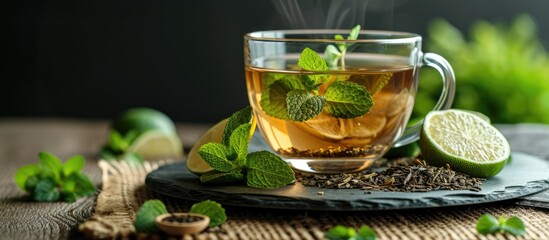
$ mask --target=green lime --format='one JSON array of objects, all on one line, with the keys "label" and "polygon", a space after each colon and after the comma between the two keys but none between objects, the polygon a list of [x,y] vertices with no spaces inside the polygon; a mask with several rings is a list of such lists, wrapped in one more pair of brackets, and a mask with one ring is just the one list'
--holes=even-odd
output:
[{"label": "green lime", "polygon": [[183,148],[180,140],[178,136],[172,133],[167,133],[161,130],[150,130],[140,135],[131,145],[128,149],[128,152],[136,153],[140,156],[145,159],[177,158],[182,157],[183,153],[182,152]]},{"label": "green lime", "polygon": [[139,135],[145,132],[152,130],[156,130],[163,131],[167,133],[176,134],[176,129],[174,124],[170,118],[163,113],[159,111],[153,109],[147,108],[133,108],[126,111],[121,114],[114,120],[112,124],[112,128],[116,130],[123,135],[124,135],[130,131],[136,131]]},{"label": "green lime", "polygon": [[421,131],[420,144],[421,151],[425,161],[431,165],[438,166],[450,165],[452,169],[472,176],[487,178],[495,175],[502,170],[510,156],[510,148],[509,144],[503,135],[494,127],[480,117],[469,112],[458,110],[431,111],[426,117]]},{"label": "green lime", "polygon": [[466,110],[460,109],[460,111],[463,111],[471,113],[481,118],[486,121],[486,122],[491,123],[491,122],[490,118],[486,115],[480,112],[470,110]]}]

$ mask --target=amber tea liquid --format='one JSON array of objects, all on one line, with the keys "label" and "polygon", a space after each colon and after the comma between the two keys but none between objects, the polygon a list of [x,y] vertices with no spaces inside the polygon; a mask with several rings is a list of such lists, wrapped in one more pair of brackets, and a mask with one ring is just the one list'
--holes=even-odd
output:
[{"label": "amber tea liquid", "polygon": [[[331,80],[320,86],[317,92],[321,95],[328,85],[335,81],[350,81],[364,86],[373,99],[373,105],[368,113],[355,118],[346,119],[333,117],[324,112],[309,120],[302,122],[280,119],[270,116],[263,111],[260,103],[262,94],[265,89],[266,81],[272,81],[273,76],[294,75],[293,79],[298,79],[303,75],[313,75],[318,73],[301,71],[296,65],[299,56],[289,55],[274,59],[266,59],[262,64],[266,67],[260,68],[246,66],[246,79],[249,98],[260,129],[268,144],[294,166],[298,164],[306,164],[314,168],[314,161],[324,161],[318,166],[324,169],[311,169],[315,171],[329,172],[332,165],[335,173],[343,168],[352,169],[363,169],[364,159],[377,159],[387,151],[395,140],[402,134],[412,110],[416,89],[414,67],[407,63],[407,59],[394,56],[367,54],[358,54],[346,57],[346,68],[328,71]],[[325,163],[332,160],[332,164]]]}]

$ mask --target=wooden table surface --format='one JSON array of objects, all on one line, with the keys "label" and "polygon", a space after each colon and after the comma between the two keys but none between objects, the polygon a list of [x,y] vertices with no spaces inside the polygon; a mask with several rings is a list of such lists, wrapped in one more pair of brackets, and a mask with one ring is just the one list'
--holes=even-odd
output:
[{"label": "wooden table surface", "polygon": [[[73,236],[79,224],[92,215],[95,202],[95,197],[82,198],[74,203],[57,202],[53,203],[38,203],[29,201],[25,193],[18,189],[13,180],[16,169],[22,165],[37,162],[39,151],[50,151],[64,160],[75,154],[81,154],[86,157],[87,163],[84,170],[95,182],[100,185],[101,173],[97,165],[97,150],[105,143],[108,126],[107,121],[90,121],[59,119],[0,119],[0,239],[65,239]],[[497,126],[508,139],[513,150],[527,153],[549,160],[549,125],[524,124],[518,125],[501,125]],[[178,133],[182,140],[184,146],[188,148],[211,126],[207,124],[177,124]]]}]

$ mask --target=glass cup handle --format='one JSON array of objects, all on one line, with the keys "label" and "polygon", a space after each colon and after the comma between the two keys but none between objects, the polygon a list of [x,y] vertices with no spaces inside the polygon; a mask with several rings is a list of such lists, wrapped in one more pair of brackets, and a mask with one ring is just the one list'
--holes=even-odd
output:
[{"label": "glass cup handle", "polygon": [[[444,58],[439,55],[432,53],[426,53],[422,55],[420,54],[421,62],[420,67],[424,65],[431,67],[437,70],[442,76],[443,86],[441,95],[433,110],[433,111],[440,110],[449,109],[453,103],[455,92],[455,76],[451,66]],[[413,142],[419,139],[420,131],[423,123],[423,119],[412,126],[406,128],[403,134],[393,145],[393,147],[399,147]]]}]

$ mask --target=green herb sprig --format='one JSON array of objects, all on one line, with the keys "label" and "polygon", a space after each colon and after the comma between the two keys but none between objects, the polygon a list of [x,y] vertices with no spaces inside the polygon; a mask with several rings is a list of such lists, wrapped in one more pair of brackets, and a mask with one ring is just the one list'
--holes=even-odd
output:
[{"label": "green herb sprig", "polygon": [[[341,64],[341,69],[345,69],[345,55],[349,46],[352,44],[344,43],[339,43],[335,45],[337,46],[332,45],[328,45],[325,50],[324,55],[329,67],[333,68],[337,67],[339,61]],[[346,40],[357,40],[361,29],[361,25],[356,25],[351,31]],[[334,36],[334,40],[344,40],[343,36],[338,34]]]},{"label": "green herb sprig", "polygon": [[522,236],[526,233],[524,224],[521,219],[515,216],[508,218],[502,216],[498,219],[490,214],[483,214],[477,221],[476,229],[479,233],[484,235],[488,234],[497,233],[509,233],[516,236]]},{"label": "green herb sprig", "polygon": [[64,164],[53,154],[46,152],[39,152],[39,164],[31,164],[23,166],[17,170],[14,178],[17,185],[23,190],[29,192],[35,201],[48,202],[61,200],[69,202],[74,202],[77,198],[95,194],[96,190],[95,186],[91,180],[85,174],[80,172],[85,165],[85,161],[84,157],[77,155],[70,157]]},{"label": "green herb sprig", "polygon": [[261,151],[248,153],[248,146],[250,139],[250,134],[252,125],[249,123],[252,113],[251,107],[247,107],[242,110],[235,113],[229,118],[224,130],[221,143],[212,142],[202,145],[198,152],[200,156],[214,171],[209,172],[200,176],[201,182],[219,183],[236,182],[246,179],[247,185],[252,187],[263,188],[279,188],[295,182],[295,176],[293,171],[286,162],[276,155],[267,151]]},{"label": "green herb sprig", "polygon": [[364,225],[359,229],[358,234],[353,227],[346,227],[341,225],[337,225],[329,230],[329,231],[325,233],[324,238],[331,240],[375,240],[376,236],[375,232],[368,226]]}]

